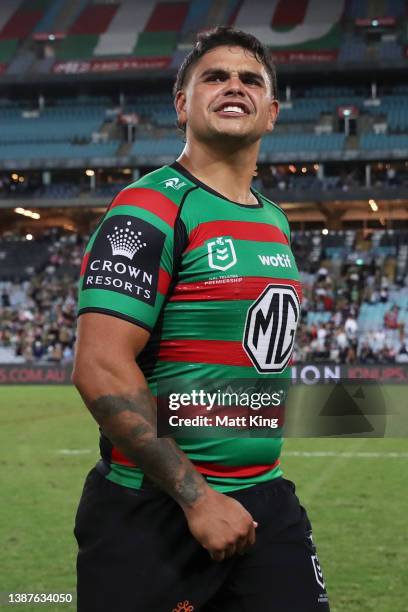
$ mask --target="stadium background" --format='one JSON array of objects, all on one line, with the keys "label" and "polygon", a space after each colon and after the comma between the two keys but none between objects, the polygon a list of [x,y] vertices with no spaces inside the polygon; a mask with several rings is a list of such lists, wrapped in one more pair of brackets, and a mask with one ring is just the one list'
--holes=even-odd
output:
[{"label": "stadium background", "polygon": [[[281,113],[274,131],[262,143],[255,186],[284,208],[291,222],[294,249],[302,275],[305,297],[294,360],[298,370],[322,377],[326,363],[382,380],[407,378],[408,346],[408,7],[405,0],[188,0],[175,2],[138,0],[2,0],[0,7],[0,297],[1,460],[3,477],[3,503],[0,510],[2,602],[8,592],[74,592],[75,548],[71,525],[85,475],[97,458],[97,429],[68,381],[75,337],[76,280],[85,242],[110,200],[121,188],[152,169],[174,160],[184,145],[177,131],[170,93],[175,73],[198,31],[220,24],[231,24],[253,33],[272,49],[277,64]],[[406,463],[408,448],[405,438],[371,439],[287,440],[283,466],[287,476],[295,480],[313,519],[334,612],[402,612],[408,609],[406,589],[408,560]],[[406,408],[406,388],[399,386],[398,403]],[[49,603],[50,610],[70,607]]]}]

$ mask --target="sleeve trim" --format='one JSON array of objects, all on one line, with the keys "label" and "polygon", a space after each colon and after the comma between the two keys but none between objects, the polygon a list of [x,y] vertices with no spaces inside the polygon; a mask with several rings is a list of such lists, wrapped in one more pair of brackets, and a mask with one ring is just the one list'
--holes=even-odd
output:
[{"label": "sleeve trim", "polygon": [[124,320],[133,324],[141,327],[151,333],[152,331],[152,327],[141,321],[128,316],[122,313],[112,310],[103,308],[95,307],[86,307],[79,310],[77,315],[78,317],[82,314],[87,313],[97,313],[104,314],[118,318]]}]

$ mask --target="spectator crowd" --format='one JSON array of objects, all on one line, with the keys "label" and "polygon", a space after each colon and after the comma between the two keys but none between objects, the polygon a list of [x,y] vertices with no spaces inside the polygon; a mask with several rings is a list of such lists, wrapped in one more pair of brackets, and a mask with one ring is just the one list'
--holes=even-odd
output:
[{"label": "spectator crowd", "polygon": [[[335,280],[326,267],[320,267],[316,274],[305,274],[303,285],[304,297],[302,303],[302,315],[296,338],[294,362],[332,362],[344,364],[408,363],[408,339],[404,323],[400,321],[400,307],[389,300],[390,280],[375,266],[365,270],[355,266],[351,266]],[[380,325],[360,329],[363,315],[361,309],[364,304],[372,306],[382,304],[387,308]],[[398,287],[403,291],[408,295],[406,288]],[[408,311],[408,299],[404,310]]]},{"label": "spectator crowd", "polygon": [[[408,363],[408,343],[401,308],[390,300],[390,291],[396,289],[381,266],[374,262],[365,266],[351,265],[329,270],[330,265],[322,262],[302,274],[303,298],[301,319],[296,338],[294,357],[294,363],[316,362],[357,363]],[[88,237],[65,233],[54,229],[45,231],[41,239],[47,255],[40,269],[25,269],[22,280],[0,280],[0,361],[65,363],[72,361],[75,341],[75,326],[78,276],[82,256]],[[363,306],[384,304],[385,312],[382,323],[361,329]],[[408,312],[408,288],[400,285],[399,290],[407,292],[407,299],[404,308]],[[21,238],[21,249],[25,243]],[[305,261],[302,256],[297,261]]]},{"label": "spectator crowd", "polygon": [[[27,279],[20,282],[6,281],[0,282],[0,357],[4,360],[27,362],[47,362],[62,363],[72,361],[75,337],[76,302],[78,274],[85,242],[74,235],[61,235],[57,232],[51,231],[42,238],[49,253],[46,264],[40,271],[27,270]],[[24,248],[23,242],[20,248]]]}]

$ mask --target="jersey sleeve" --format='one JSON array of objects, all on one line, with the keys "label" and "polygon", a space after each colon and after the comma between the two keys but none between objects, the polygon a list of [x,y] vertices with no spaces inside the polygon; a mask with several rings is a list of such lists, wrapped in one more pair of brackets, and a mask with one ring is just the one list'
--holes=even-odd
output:
[{"label": "jersey sleeve", "polygon": [[79,290],[78,315],[88,312],[96,312],[116,316],[141,326],[149,331],[153,329],[162,308],[170,283],[173,271],[174,229],[178,213],[177,204],[154,189],[132,187],[123,190],[114,200],[88,243],[82,263]]}]

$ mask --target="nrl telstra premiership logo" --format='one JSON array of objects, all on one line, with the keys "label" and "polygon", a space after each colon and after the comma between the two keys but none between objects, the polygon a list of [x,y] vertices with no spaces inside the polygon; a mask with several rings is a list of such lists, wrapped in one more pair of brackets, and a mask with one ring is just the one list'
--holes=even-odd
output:
[{"label": "nrl telstra premiership logo", "polygon": [[237,263],[237,258],[233,242],[231,238],[219,237],[207,244],[208,252],[208,262],[210,268],[225,271],[229,269]]},{"label": "nrl telstra premiership logo", "polygon": [[160,182],[164,184],[165,188],[172,188],[176,190],[178,190],[187,185],[188,184],[184,182],[180,179],[176,177],[166,179]]},{"label": "nrl telstra premiership logo", "polygon": [[135,254],[142,248],[147,246],[145,242],[142,242],[142,232],[132,230],[132,221],[127,221],[126,228],[120,228],[117,226],[114,227],[114,231],[106,236],[112,248],[112,256],[121,255],[131,260],[132,260]]}]

